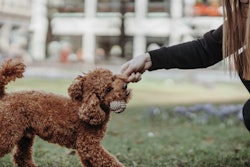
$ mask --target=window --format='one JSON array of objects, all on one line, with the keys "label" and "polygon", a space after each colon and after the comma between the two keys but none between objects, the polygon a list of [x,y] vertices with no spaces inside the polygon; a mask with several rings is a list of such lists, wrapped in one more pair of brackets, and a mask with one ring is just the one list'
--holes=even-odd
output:
[{"label": "window", "polygon": [[98,12],[121,12],[123,10],[124,13],[130,12],[134,12],[134,0],[98,0],[97,9]]},{"label": "window", "polygon": [[148,3],[148,12],[159,12],[170,13],[170,6],[171,0],[149,0]]},{"label": "window", "polygon": [[53,4],[53,2],[50,2],[49,4],[50,8],[57,8],[58,12],[61,13],[83,13],[84,11],[84,0],[63,0],[62,3],[58,4]]}]

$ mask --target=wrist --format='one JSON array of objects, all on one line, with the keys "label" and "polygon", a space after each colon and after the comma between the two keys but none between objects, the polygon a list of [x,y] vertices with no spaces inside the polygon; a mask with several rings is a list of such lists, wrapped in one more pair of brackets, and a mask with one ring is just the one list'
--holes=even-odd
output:
[{"label": "wrist", "polygon": [[147,61],[151,61],[151,58],[149,53],[147,52],[146,51],[145,56]]},{"label": "wrist", "polygon": [[147,53],[149,52],[145,53],[145,58],[146,56],[145,60],[146,70],[148,70],[152,65],[151,57],[149,53]]}]

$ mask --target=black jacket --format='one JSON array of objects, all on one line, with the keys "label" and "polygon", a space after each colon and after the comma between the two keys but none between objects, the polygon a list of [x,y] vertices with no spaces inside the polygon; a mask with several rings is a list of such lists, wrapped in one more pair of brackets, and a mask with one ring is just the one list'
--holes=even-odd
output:
[{"label": "black jacket", "polygon": [[[168,47],[163,47],[159,49],[150,51],[149,52],[152,61],[152,65],[149,71],[160,69],[169,69],[173,68],[184,69],[188,69],[205,68],[213,65],[217,63],[223,59],[222,52],[222,42],[223,26],[220,26],[218,29],[207,32],[202,38],[193,41],[172,46]],[[240,76],[243,83],[250,93],[250,81],[244,79]]]}]

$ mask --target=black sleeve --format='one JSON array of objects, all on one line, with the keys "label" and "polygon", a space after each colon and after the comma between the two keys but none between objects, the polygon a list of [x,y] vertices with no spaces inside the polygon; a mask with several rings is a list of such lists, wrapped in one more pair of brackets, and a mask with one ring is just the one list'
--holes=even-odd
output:
[{"label": "black sleeve", "polygon": [[168,47],[163,47],[157,50],[149,51],[150,57],[151,55],[152,65],[149,71],[160,69],[170,69],[172,68],[187,69],[204,68],[213,65],[222,60],[222,25],[218,29],[207,32],[203,37],[204,38],[198,39],[193,41],[172,46]]},{"label": "black sleeve", "polygon": [[248,80],[243,79],[243,78],[240,74],[239,76],[242,82],[250,94],[250,81]]}]

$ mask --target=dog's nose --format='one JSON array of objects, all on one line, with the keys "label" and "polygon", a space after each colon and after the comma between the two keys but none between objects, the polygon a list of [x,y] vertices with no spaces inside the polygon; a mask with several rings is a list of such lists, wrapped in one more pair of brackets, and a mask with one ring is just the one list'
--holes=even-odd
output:
[{"label": "dog's nose", "polygon": [[122,89],[126,90],[127,88],[127,84],[125,83],[124,82]]}]

